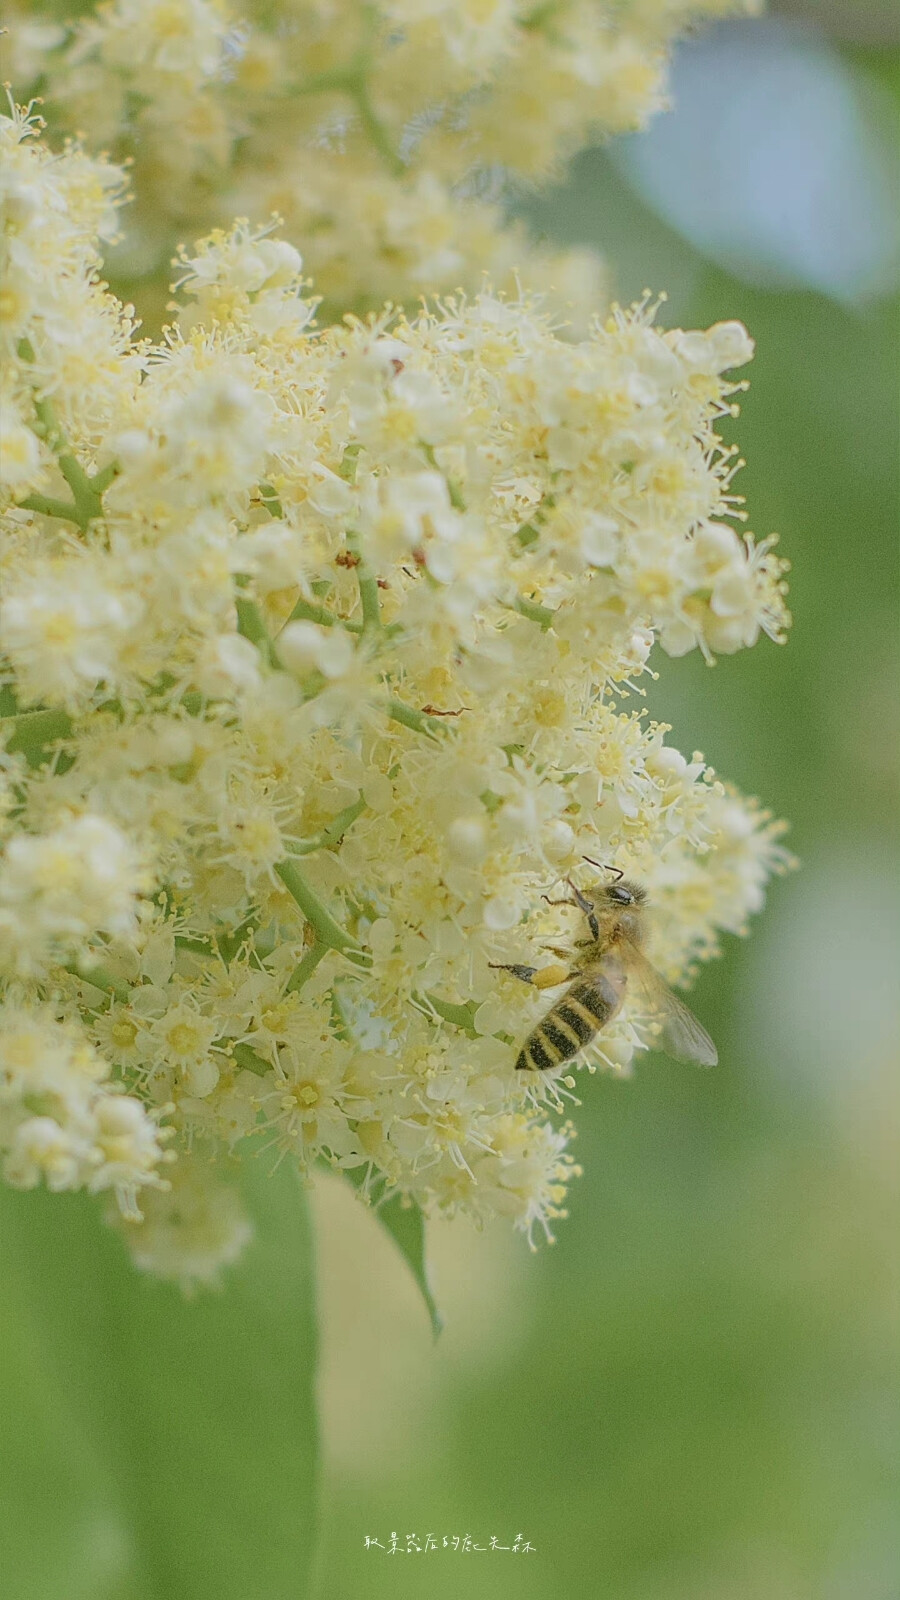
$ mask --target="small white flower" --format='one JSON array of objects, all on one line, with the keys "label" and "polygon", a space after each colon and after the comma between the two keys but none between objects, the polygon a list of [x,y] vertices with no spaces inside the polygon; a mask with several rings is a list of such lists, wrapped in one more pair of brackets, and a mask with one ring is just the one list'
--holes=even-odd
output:
[{"label": "small white flower", "polygon": [[285,626],[278,639],[278,652],[280,660],[290,670],[301,676],[313,670],[320,671],[327,679],[338,679],[347,672],[354,660],[355,650],[351,636],[339,627],[326,627],[307,621],[295,621]]},{"label": "small white flower", "polygon": [[183,1160],[168,1170],[166,1189],[148,1192],[143,1199],[143,1219],[123,1221],[114,1212],[109,1219],[118,1227],[138,1268],[178,1284],[187,1295],[200,1287],[217,1287],[222,1270],[237,1263],[253,1237],[253,1228],[236,1189],[220,1182],[210,1165]]}]

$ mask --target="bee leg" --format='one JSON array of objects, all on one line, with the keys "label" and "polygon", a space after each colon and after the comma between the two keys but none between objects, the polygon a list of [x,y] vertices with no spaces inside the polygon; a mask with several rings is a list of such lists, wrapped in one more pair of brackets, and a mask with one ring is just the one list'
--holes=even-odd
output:
[{"label": "bee leg", "polygon": [[568,961],[571,959],[571,951],[554,945],[544,944],[540,948],[555,955],[563,960]]},{"label": "bee leg", "polygon": [[586,916],[591,933],[595,940],[599,938],[599,925],[594,912],[594,902],[585,896],[571,880],[567,879],[567,883],[573,893],[577,907]]},{"label": "bee leg", "polygon": [[574,906],[586,915],[593,942],[599,938],[599,924],[594,911],[594,903],[583,896],[576,886],[570,883],[575,898],[551,899],[545,895],[541,897],[549,906],[566,905]]},{"label": "bee leg", "polygon": [[571,880],[566,878],[567,886],[571,889],[575,903],[580,910],[586,914],[590,913],[593,909],[593,902],[586,897]]},{"label": "bee leg", "polygon": [[538,970],[531,981],[534,986],[541,989],[558,986],[567,982],[573,977],[567,960],[566,964],[552,963]]},{"label": "bee leg", "polygon": [[[561,985],[576,975],[570,971],[568,964],[564,965],[553,963],[539,969],[534,967],[520,964],[496,963],[488,963],[493,970],[507,970],[522,981],[539,989]],[[568,956],[568,952],[559,951],[555,953]]]},{"label": "bee leg", "polygon": [[531,984],[538,969],[534,967],[520,964],[496,963],[488,963],[489,967],[495,970],[507,970],[522,981],[526,983]]},{"label": "bee leg", "polygon": [[589,901],[573,886],[575,897],[569,898],[553,899],[546,895],[542,895],[542,899],[550,906],[573,906],[587,916],[589,926],[591,930],[593,941],[599,937],[599,926],[593,910],[593,903]]}]

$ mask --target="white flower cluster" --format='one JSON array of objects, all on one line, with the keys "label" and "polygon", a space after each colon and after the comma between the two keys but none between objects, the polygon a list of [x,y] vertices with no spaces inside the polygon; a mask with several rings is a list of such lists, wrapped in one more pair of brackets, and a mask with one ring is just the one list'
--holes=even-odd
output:
[{"label": "white flower cluster", "polygon": [[7,1004],[0,1015],[0,1169],[5,1180],[16,1188],[32,1188],[43,1182],[53,1192],[85,1187],[91,1192],[114,1190],[122,1215],[140,1219],[136,1196],[141,1187],[161,1187],[160,1163],[164,1161],[163,1139],[155,1119],[138,1098],[120,1092],[121,1085],[109,1082],[111,1066],[91,1045],[82,1027],[60,1023],[49,1006]]},{"label": "white flower cluster", "polygon": [[138,281],[165,265],[185,227],[247,215],[258,225],[277,211],[303,246],[328,316],[380,308],[387,298],[413,303],[422,294],[478,290],[486,275],[497,289],[551,292],[581,333],[604,295],[604,273],[589,250],[559,251],[531,243],[523,227],[506,223],[504,203],[512,189],[558,176],[568,158],[590,141],[642,125],[664,104],[669,51],[680,34],[700,21],[759,8],[755,0],[345,0],[113,0],[67,26],[36,21],[26,0],[13,7],[5,72],[19,88],[38,93],[56,126],[88,135],[92,148],[135,157],[138,204],[121,268]]},{"label": "white flower cluster", "polygon": [[138,1219],[115,1211],[108,1220],[124,1227],[136,1267],[179,1285],[188,1297],[201,1288],[219,1288],[222,1269],[236,1262],[253,1236],[253,1228],[245,1212],[238,1191],[197,1162],[183,1161],[167,1168],[166,1184],[148,1188],[142,1198],[142,1214]]},{"label": "white flower cluster", "polygon": [[[654,962],[674,981],[715,951],[718,930],[741,930],[779,856],[778,825],[665,743],[666,730],[629,707],[655,641],[668,653],[732,651],[785,626],[780,561],[733,530],[732,455],[714,433],[752,344],[738,323],[695,333],[658,331],[649,304],[593,325],[581,343],[559,340],[536,303],[488,294],[436,302],[411,321],[396,313],[315,331],[294,248],[241,222],[182,254],[179,321],[159,348],[129,339],[126,314],[96,279],[97,228],[117,176],[73,149],[54,158],[19,114],[2,121],[5,182],[15,201],[4,217],[3,247],[28,286],[3,321],[9,401],[31,439],[32,474],[4,476],[0,683],[6,847],[0,872],[0,958],[9,1011],[6,1172],[10,1182],[117,1188],[132,1215],[136,1190],[160,1178],[159,1119],[172,1135],[184,1207],[161,1192],[129,1234],[137,1260],[175,1278],[206,1280],[241,1247],[245,1224],[202,1197],[220,1157],[255,1133],[306,1170],[322,1160],[353,1173],[364,1196],[400,1191],[429,1211],[506,1216],[529,1234],[562,1213],[572,1129],[550,1122],[546,1088],[514,1072],[515,1045],[547,1004],[490,963],[521,960],[576,931],[542,896],[591,856],[635,874],[652,893]],[[592,1059],[622,1071],[652,1036],[647,1019],[629,1010],[599,1037]],[[55,308],[66,304],[69,324],[58,340]]]},{"label": "white flower cluster", "polygon": [[77,814],[47,834],[20,833],[9,838],[0,865],[0,965],[23,976],[42,974],[68,954],[86,952],[98,932],[127,938],[136,934],[138,893],[149,886],[140,872],[131,845],[120,829],[101,816]]}]

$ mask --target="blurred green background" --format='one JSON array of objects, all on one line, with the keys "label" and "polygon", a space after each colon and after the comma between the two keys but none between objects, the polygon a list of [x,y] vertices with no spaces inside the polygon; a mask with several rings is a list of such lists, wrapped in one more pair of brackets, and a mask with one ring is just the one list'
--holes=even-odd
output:
[{"label": "blurred green background", "polygon": [[[685,753],[698,747],[719,770],[787,819],[802,871],[776,883],[747,943],[733,939],[696,988],[696,1009],[718,1042],[721,1066],[708,1074],[645,1056],[633,1081],[585,1080],[577,1154],[585,1169],[554,1247],[530,1259],[516,1241],[447,1229],[432,1244],[448,1328],[436,1352],[411,1290],[400,1302],[400,1268],[337,1191],[322,1194],[326,1501],[321,1597],[602,1597],[611,1600],[896,1600],[900,1593],[896,1292],[897,1051],[891,1037],[897,966],[897,344],[894,209],[878,197],[892,160],[883,132],[898,78],[894,52],[832,45],[817,29],[772,22],[722,30],[702,44],[704,75],[769,76],[734,130],[710,125],[701,103],[678,139],[663,118],[650,135],[685,161],[684,186],[713,182],[702,150],[720,144],[725,205],[751,198],[756,222],[729,250],[727,272],[693,247],[674,200],[665,221],[635,193],[642,168],[617,148],[580,157],[571,186],[529,208],[536,224],[558,239],[596,244],[609,255],[622,301],[668,286],[661,321],[691,327],[738,316],[758,341],[740,420],[727,430],[749,462],[737,481],[758,537],[777,529],[790,562],[794,629],[784,650],[766,643],[709,669],[697,655],[662,666],[649,702]],[[512,1540],[523,1532],[538,1554],[446,1551],[390,1556],[363,1543],[392,1533]],[[841,140],[836,121],[845,88],[865,112]],[[843,6],[840,30],[869,39],[865,6]],[[823,145],[832,164],[812,173]]]},{"label": "blurred green background", "polygon": [[[3,1195],[5,1262],[0,1356],[9,1389],[3,1591],[13,1600],[270,1600],[471,1596],[515,1600],[896,1600],[900,1594],[895,1297],[897,1058],[892,1032],[896,964],[897,474],[896,232],[883,199],[893,162],[886,125],[899,76],[883,7],[791,5],[794,20],[723,29],[701,44],[704,82],[727,87],[733,69],[748,82],[736,126],[717,125],[699,95],[642,143],[580,158],[570,186],[528,208],[536,227],[559,239],[599,245],[617,269],[620,299],[668,286],[667,325],[743,318],[758,342],[751,389],[730,432],[749,461],[739,480],[758,537],[777,529],[790,562],[794,630],[784,650],[767,643],[709,669],[696,655],[664,667],[649,702],[684,752],[699,747],[718,769],[789,820],[802,871],[777,883],[752,935],[704,972],[693,1003],[718,1043],[721,1065],[708,1073],[645,1057],[634,1080],[585,1079],[577,1151],[584,1168],[556,1246],[531,1257],[520,1239],[451,1224],[433,1229],[434,1272],[448,1330],[434,1347],[424,1309],[394,1247],[340,1185],[325,1179],[315,1196],[323,1323],[320,1379],[324,1530],[316,1591],[306,1569],[315,1419],[305,1372],[314,1335],[307,1318],[308,1243],[287,1191],[257,1195],[260,1241],[221,1297],[184,1307],[166,1286],[120,1283],[116,1242],[94,1243],[93,1219],[79,1200]],[[441,1550],[392,1556],[363,1542],[397,1534],[511,1544],[521,1533],[537,1553]],[[175,1483],[184,1526],[156,1506],[154,1485]],[[86,1349],[104,1352],[90,1386]],[[665,193],[651,178],[668,161]]]}]

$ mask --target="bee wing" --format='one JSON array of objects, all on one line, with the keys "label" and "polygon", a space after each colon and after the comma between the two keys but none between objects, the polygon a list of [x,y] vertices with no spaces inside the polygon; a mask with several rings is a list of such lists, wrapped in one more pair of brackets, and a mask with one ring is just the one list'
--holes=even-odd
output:
[{"label": "bee wing", "polygon": [[628,941],[623,941],[627,946],[627,971],[643,991],[662,1024],[661,1043],[666,1052],[678,1060],[708,1066],[718,1064],[718,1054],[714,1042],[686,1004],[675,994],[637,946]]}]

